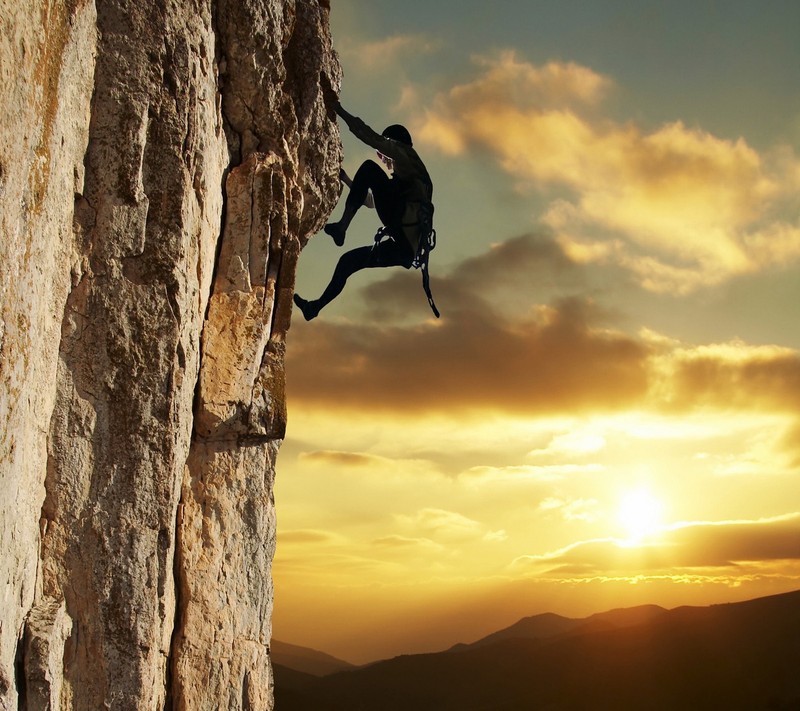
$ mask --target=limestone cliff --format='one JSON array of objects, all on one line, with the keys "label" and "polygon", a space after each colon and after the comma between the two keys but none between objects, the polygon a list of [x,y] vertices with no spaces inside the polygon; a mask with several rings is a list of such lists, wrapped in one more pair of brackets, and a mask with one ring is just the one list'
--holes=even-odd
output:
[{"label": "limestone cliff", "polygon": [[320,228],[338,197],[339,136],[322,103],[320,74],[340,85],[340,69],[330,44],[326,0],[0,0],[0,86],[4,105],[0,136],[0,290],[0,709],[272,709],[269,651],[275,518],[272,491],[275,457],[285,426],[283,359],[297,256],[307,237]]}]

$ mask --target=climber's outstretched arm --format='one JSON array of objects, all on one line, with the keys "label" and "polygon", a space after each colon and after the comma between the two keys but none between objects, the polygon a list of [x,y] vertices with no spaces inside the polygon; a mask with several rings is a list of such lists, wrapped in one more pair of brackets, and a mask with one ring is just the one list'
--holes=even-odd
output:
[{"label": "climber's outstretched arm", "polygon": [[361,141],[385,155],[393,159],[402,158],[403,154],[403,149],[396,142],[381,135],[376,132],[361,119],[351,114],[344,109],[335,94],[331,98],[329,94],[328,102],[334,97],[336,102],[328,104],[345,122],[352,133]]},{"label": "climber's outstretched arm", "polygon": [[352,133],[364,143],[380,151],[386,155],[390,155],[391,145],[391,141],[376,132],[361,119],[349,113],[342,107],[340,103],[337,103],[336,112],[345,122]]},{"label": "climber's outstretched arm", "polygon": [[402,160],[405,156],[404,147],[374,131],[361,119],[351,114],[342,106],[336,93],[325,75],[321,75],[321,85],[324,102],[333,120],[333,112],[343,119],[352,133],[361,141],[394,160]]}]

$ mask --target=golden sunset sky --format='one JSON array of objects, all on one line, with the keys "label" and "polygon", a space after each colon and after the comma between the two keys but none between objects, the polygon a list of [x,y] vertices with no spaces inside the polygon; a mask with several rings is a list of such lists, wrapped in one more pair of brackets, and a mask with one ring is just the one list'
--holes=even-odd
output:
[{"label": "golden sunset sky", "polygon": [[[676,605],[727,602],[800,588],[800,42],[800,4],[793,1],[494,0],[431,1],[332,0],[332,29],[345,73],[340,101],[377,130],[394,122],[406,124],[434,180],[438,245],[431,258],[432,289],[443,318],[433,320],[416,271],[375,270],[354,275],[342,296],[309,324],[296,312],[288,340],[289,431],[278,459],[274,637],[359,662],[467,643],[529,615],[550,611],[573,617],[640,603]],[[341,252],[322,232],[301,254],[297,291],[308,299],[320,295]],[[374,211],[362,209],[352,224],[345,249],[370,243],[378,223]],[[349,175],[374,152],[356,141],[340,121]]]}]

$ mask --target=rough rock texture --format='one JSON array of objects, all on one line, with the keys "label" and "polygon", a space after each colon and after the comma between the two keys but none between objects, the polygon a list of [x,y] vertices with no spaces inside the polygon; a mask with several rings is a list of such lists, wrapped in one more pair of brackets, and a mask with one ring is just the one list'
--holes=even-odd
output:
[{"label": "rough rock texture", "polygon": [[329,3],[320,0],[0,0],[0,88],[6,102],[0,132],[0,290],[0,697],[0,709],[272,709],[269,651],[275,517],[272,490],[275,458],[285,427],[283,358],[297,255],[308,236],[320,228],[338,196],[339,136],[321,101],[320,74],[337,86],[341,75],[328,32]]},{"label": "rough rock texture", "polygon": [[25,631],[24,664],[25,694],[26,706],[29,711],[44,711],[60,707],[60,698],[63,680],[63,666],[65,643],[72,631],[72,622],[66,612],[64,600],[44,599],[39,600],[28,616]]}]

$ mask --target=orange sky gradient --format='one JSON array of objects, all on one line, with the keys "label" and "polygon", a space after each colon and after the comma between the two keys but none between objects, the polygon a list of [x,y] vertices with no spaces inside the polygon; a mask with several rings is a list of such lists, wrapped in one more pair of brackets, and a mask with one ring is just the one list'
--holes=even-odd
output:
[{"label": "orange sky gradient", "polygon": [[[746,103],[749,83],[721,73],[715,85],[700,56],[696,75],[683,74],[688,100],[676,106],[654,100],[653,83],[677,84],[678,61],[661,76],[648,76],[646,43],[635,37],[620,45],[613,21],[598,27],[594,45],[579,31],[598,7],[574,1],[569,18],[509,1],[486,46],[461,47],[454,36],[474,31],[450,17],[438,32],[393,15],[388,3],[334,2],[334,36],[346,72],[341,102],[376,127],[399,120],[408,125],[435,181],[439,246],[431,257],[432,287],[443,319],[431,318],[417,273],[400,270],[354,276],[343,296],[309,324],[294,316],[287,352],[289,430],[278,460],[274,636],[360,663],[404,653],[439,650],[483,636],[526,616],[548,611],[574,616],[641,603],[674,606],[732,601],[800,588],[800,227],[800,102],[770,98],[786,113],[771,134],[758,133],[745,102],[739,124],[723,108],[737,89]],[[332,271],[339,252],[324,234],[314,238],[301,257],[297,292],[313,299]],[[697,10],[718,52],[736,54],[735,40],[749,18]],[[626,18],[657,43],[692,19],[665,15]],[[367,244],[378,222],[366,208],[348,233],[348,246]],[[751,42],[780,60],[790,50],[790,35],[764,33]],[[345,167],[351,173],[370,152],[344,134]],[[777,3],[787,17],[771,19],[777,28],[800,20],[795,6]],[[522,44],[519,22],[530,22],[531,44]],[[620,23],[619,2],[606,2],[607,15]]]}]

